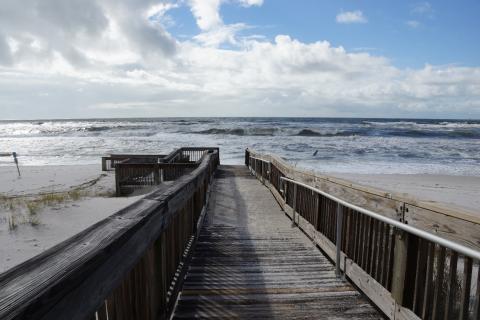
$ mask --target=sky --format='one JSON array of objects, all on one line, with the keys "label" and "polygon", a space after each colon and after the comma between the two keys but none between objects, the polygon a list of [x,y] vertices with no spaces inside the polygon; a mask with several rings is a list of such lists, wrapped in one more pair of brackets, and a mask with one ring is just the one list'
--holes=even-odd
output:
[{"label": "sky", "polygon": [[159,0],[0,0],[0,119],[29,119],[123,117],[248,116],[352,117],[453,118],[480,119],[480,0],[447,1],[315,0]]}]

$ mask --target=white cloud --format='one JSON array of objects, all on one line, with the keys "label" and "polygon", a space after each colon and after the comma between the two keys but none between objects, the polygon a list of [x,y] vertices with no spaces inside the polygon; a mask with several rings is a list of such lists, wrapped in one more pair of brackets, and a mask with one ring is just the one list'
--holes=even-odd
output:
[{"label": "white cloud", "polygon": [[[387,58],[363,52],[350,52],[341,47],[335,47],[326,41],[305,43],[282,34],[269,41],[260,35],[240,38],[235,34],[249,27],[244,24],[224,24],[214,3],[214,10],[220,19],[205,22],[203,31],[192,40],[181,41],[172,37],[158,19],[148,19],[153,16],[164,17],[174,6],[159,5],[159,1],[141,0],[130,0],[119,3],[113,0],[82,0],[94,16],[68,8],[61,9],[69,18],[48,15],[32,7],[26,8],[13,0],[8,0],[0,15],[0,94],[1,118],[152,116],[267,115],[350,116],[437,116],[466,115],[480,118],[480,68],[453,66],[427,66],[417,69],[403,69],[395,67]],[[229,43],[235,45],[235,49],[218,49],[218,43]],[[54,0],[37,0],[52,4]],[[71,25],[62,29],[62,24]]]},{"label": "white cloud", "polygon": [[221,0],[190,0],[190,4],[192,13],[196,19],[197,24],[199,28],[203,31],[208,31],[213,29],[224,24],[220,16],[219,10],[220,8]]},{"label": "white cloud", "polygon": [[337,23],[349,24],[352,23],[364,23],[368,22],[367,18],[364,15],[362,11],[358,10],[354,11],[350,11],[344,12],[337,14],[336,19]]},{"label": "white cloud", "polygon": [[413,29],[415,29],[419,27],[420,26],[420,22],[415,20],[409,20],[405,22],[407,26]]},{"label": "white cloud", "polygon": [[[190,0],[189,3],[191,11],[196,20],[198,26],[202,32],[199,34],[193,37],[193,39],[206,46],[213,47],[218,47],[222,44],[238,45],[242,43],[237,37],[237,32],[250,28],[251,27],[243,23],[225,24],[224,23],[220,15],[220,6],[227,0]],[[245,7],[256,6],[260,6],[263,4],[263,0],[236,0],[236,2]]]},{"label": "white cloud", "polygon": [[420,2],[415,4],[414,4],[411,11],[412,13],[420,15],[425,15],[429,16],[433,15],[434,11],[432,5],[428,2]]},{"label": "white cloud", "polygon": [[193,38],[203,45],[211,47],[217,47],[221,44],[227,43],[235,46],[240,44],[236,36],[237,33],[242,30],[248,29],[248,26],[242,23],[237,23],[239,24],[221,25],[209,31],[201,33]]},{"label": "white cloud", "polygon": [[252,6],[262,6],[263,4],[263,0],[238,0],[240,4],[247,7]]}]

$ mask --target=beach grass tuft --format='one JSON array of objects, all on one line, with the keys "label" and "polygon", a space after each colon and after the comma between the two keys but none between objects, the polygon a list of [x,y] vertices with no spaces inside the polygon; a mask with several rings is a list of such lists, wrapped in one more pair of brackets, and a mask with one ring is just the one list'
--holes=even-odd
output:
[{"label": "beach grass tuft", "polygon": [[28,221],[29,222],[31,226],[36,226],[40,225],[40,220],[38,216],[33,216],[29,218]]},{"label": "beach grass tuft", "polygon": [[11,215],[8,218],[8,227],[10,231],[12,231],[16,229],[18,225],[16,220],[15,216]]},{"label": "beach grass tuft", "polygon": [[68,197],[75,201],[79,200],[83,195],[84,197],[84,192],[78,189],[74,189],[74,190],[68,192]]},{"label": "beach grass tuft", "polygon": [[26,202],[26,206],[30,215],[36,215],[39,209],[40,208],[39,203],[34,200],[32,201],[28,201]]}]

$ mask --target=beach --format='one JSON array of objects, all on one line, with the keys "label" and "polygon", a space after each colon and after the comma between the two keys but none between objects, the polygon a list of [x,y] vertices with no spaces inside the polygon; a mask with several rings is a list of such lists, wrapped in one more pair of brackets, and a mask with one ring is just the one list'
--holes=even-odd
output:
[{"label": "beach", "polygon": [[350,181],[357,184],[374,188],[430,204],[455,210],[459,210],[476,217],[480,219],[480,199],[478,195],[480,194],[480,177],[470,176],[439,175],[429,174],[367,174],[345,173],[328,173],[328,175],[338,178]]},{"label": "beach", "polygon": [[100,165],[65,165],[61,166],[24,166],[20,168],[22,175],[19,179],[15,166],[0,166],[0,244],[0,273],[38,254],[70,237],[121,209],[137,200],[142,196],[115,198],[114,193],[114,173],[100,172]]}]

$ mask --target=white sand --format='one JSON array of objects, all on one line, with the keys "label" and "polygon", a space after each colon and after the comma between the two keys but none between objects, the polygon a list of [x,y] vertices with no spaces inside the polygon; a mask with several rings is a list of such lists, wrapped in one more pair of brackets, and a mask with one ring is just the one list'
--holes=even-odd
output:
[{"label": "white sand", "polygon": [[[68,238],[134,202],[142,196],[123,198],[111,197],[114,193],[114,173],[100,172],[100,166],[61,166],[21,167],[22,178],[18,179],[15,167],[0,167],[0,273],[34,256]],[[58,193],[62,194],[72,190],[80,190],[82,196],[78,199],[69,197],[62,201],[39,206],[33,215],[25,206],[26,202],[41,198],[42,194]],[[14,229],[9,224],[13,216],[15,223]]]},{"label": "white sand", "polygon": [[457,208],[480,217],[480,177],[418,174],[378,174],[328,173],[328,175],[351,181],[363,185],[373,187],[397,194],[405,194],[412,198],[422,201],[444,206],[453,209]]},{"label": "white sand", "polygon": [[12,166],[4,166],[0,167],[0,193],[5,196],[34,195],[40,193],[44,193],[66,191],[70,189],[100,178],[108,183],[102,187],[110,188],[114,188],[113,181],[114,177],[112,173],[101,172],[101,167],[94,165],[83,165],[79,166],[20,166],[21,176],[19,179],[16,168]]}]

